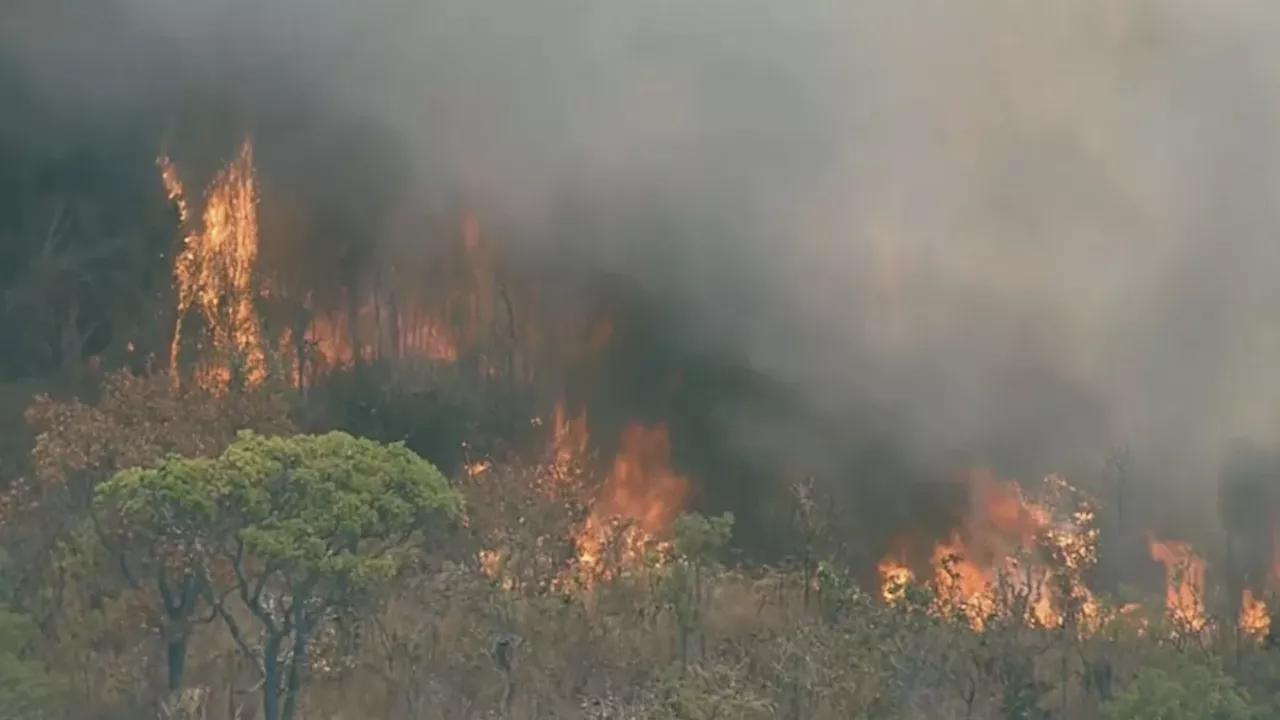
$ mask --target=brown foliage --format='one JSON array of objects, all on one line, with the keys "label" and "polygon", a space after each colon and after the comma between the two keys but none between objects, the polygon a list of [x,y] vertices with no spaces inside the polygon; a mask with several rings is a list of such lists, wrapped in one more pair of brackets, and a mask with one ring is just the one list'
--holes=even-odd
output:
[{"label": "brown foliage", "polygon": [[242,428],[269,434],[289,432],[292,428],[286,392],[271,384],[234,393],[217,393],[194,387],[177,387],[167,375],[138,376],[123,370],[105,377],[97,404],[39,394],[28,407],[24,418],[38,432],[31,455],[32,477],[18,482],[6,498],[8,509],[28,511],[43,507],[62,512],[80,513],[88,507],[94,486],[124,468],[152,465],[170,453],[192,456],[210,456],[221,452]]},{"label": "brown foliage", "polygon": [[[196,388],[179,387],[166,375],[139,376],[123,371],[106,375],[97,402],[38,395],[29,406],[24,416],[36,433],[28,477],[17,480],[0,499],[0,537],[14,566],[21,569],[19,581],[26,603],[38,614],[46,630],[67,600],[56,593],[51,598],[46,589],[67,586],[66,571],[56,556],[84,543],[70,540],[87,520],[95,486],[123,469],[154,464],[170,453],[205,457],[221,452],[242,428],[268,433],[290,432],[289,399],[285,391],[269,384],[239,392],[216,393]],[[87,586],[78,586],[88,607],[99,610],[112,582],[107,574],[100,573]]]}]

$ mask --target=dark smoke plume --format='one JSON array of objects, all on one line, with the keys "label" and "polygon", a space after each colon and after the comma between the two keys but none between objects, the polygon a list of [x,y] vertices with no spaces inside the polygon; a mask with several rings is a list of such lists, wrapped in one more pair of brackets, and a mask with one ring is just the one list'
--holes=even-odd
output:
[{"label": "dark smoke plume", "polygon": [[[334,267],[371,258],[404,240],[379,219],[408,202],[427,208],[465,198],[513,256],[561,281],[608,273],[661,300],[669,321],[647,341],[728,358],[786,390],[788,409],[716,399],[705,409],[735,453],[766,455],[771,466],[840,474],[859,490],[894,482],[842,464],[848,445],[891,443],[925,476],[981,462],[1029,478],[1050,471],[1092,473],[1113,445],[1129,445],[1148,486],[1208,499],[1228,441],[1243,436],[1268,445],[1277,429],[1278,298],[1280,157],[1275,153],[1280,64],[1273,42],[1280,12],[1261,0],[893,2],[723,0],[624,2],[193,0],[33,3],[6,13],[0,46],[31,85],[48,93],[61,117],[177,127],[172,143],[200,122],[254,130],[267,187],[287,188],[310,225],[334,236],[331,246],[301,232]],[[194,79],[230,103],[219,121],[185,90]],[[8,118],[6,132],[36,133],[45,123]],[[346,207],[331,219],[315,212]]]}]

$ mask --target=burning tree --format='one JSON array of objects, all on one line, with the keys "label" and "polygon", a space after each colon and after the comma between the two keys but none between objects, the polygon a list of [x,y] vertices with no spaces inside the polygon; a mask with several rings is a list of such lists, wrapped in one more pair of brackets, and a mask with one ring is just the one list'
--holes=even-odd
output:
[{"label": "burning tree", "polygon": [[184,337],[184,324],[190,311],[199,310],[212,350],[227,357],[203,357],[206,363],[214,363],[202,370],[205,382],[213,382],[216,377],[224,384],[231,379],[233,365],[246,382],[254,385],[263,379],[266,369],[262,330],[255,302],[257,295],[256,263],[258,254],[257,190],[252,145],[246,141],[235,160],[215,177],[208,194],[200,227],[195,225],[182,184],[172,163],[166,158],[161,158],[162,176],[170,198],[176,205],[183,234],[182,246],[174,264],[174,278],[178,299],[170,356],[170,368],[175,380],[180,377],[179,355]]},{"label": "burning tree", "polygon": [[[1093,526],[1092,501],[1056,475],[1045,479],[1039,499],[1029,498],[1016,483],[999,479],[985,469],[967,476],[971,508],[961,527],[933,547],[928,556],[929,584],[934,588],[938,612],[960,614],[979,630],[990,618],[1011,612],[1030,623],[1044,627],[1077,626],[1096,615],[1097,605],[1084,581],[1084,574],[1096,561],[1097,530]],[[880,562],[881,594],[887,601],[896,603],[916,574],[904,552],[893,551]]]}]

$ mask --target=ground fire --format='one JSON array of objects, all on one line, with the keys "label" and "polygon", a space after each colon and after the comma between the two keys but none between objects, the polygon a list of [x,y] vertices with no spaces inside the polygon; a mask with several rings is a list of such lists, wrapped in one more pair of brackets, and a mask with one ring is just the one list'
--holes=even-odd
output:
[{"label": "ground fire", "polygon": [[[909,585],[919,580],[935,591],[934,611],[943,614],[961,613],[977,629],[998,613],[1018,612],[1029,625],[1058,628],[1069,621],[1084,633],[1097,629],[1101,616],[1100,604],[1085,583],[1088,572],[1098,560],[1098,532],[1093,501],[1055,475],[1045,479],[1039,498],[1028,498],[1017,483],[996,478],[989,470],[979,470],[965,475],[971,507],[962,524],[949,538],[934,545],[925,558],[911,558],[909,539],[879,562],[880,594],[890,604],[901,602]],[[1206,606],[1206,561],[1187,543],[1148,536],[1150,557],[1165,569],[1163,613],[1176,633],[1194,635],[1206,632],[1210,618]],[[1267,605],[1251,587],[1243,590],[1238,611],[1240,634],[1250,637],[1265,637],[1271,625]],[[1122,615],[1143,624],[1134,604],[1124,605]]]},{"label": "ground fire", "polygon": [[[938,612],[961,612],[979,629],[996,610],[1017,605],[1028,622],[1048,627],[1061,625],[1069,613],[1077,624],[1096,616],[1096,603],[1082,577],[1096,560],[1097,530],[1092,527],[1093,515],[1089,502],[1057,476],[1044,480],[1044,503],[1027,499],[1018,484],[998,479],[985,468],[967,474],[963,480],[969,491],[970,509],[960,528],[930,550],[927,560],[928,581],[937,594]],[[891,603],[901,598],[905,584],[916,577],[904,552],[895,551],[881,561],[882,596]]]},{"label": "ground fire", "polygon": [[681,511],[685,508],[690,489],[688,481],[670,468],[670,440],[667,428],[661,425],[647,427],[639,424],[626,428],[621,439],[619,452],[577,539],[580,566],[591,573],[599,568],[602,550],[608,539],[610,528],[618,521],[628,523],[624,536],[624,559],[634,560],[647,543],[665,534]]}]

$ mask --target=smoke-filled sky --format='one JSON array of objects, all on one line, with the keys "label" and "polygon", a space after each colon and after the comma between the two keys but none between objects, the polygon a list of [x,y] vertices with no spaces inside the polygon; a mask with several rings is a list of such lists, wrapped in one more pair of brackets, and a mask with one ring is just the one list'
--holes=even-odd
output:
[{"label": "smoke-filled sky", "polygon": [[1227,440],[1243,435],[1268,443],[1279,429],[1280,349],[1275,312],[1280,308],[1280,127],[1275,114],[1280,92],[1280,10],[1265,0],[896,0],[892,2],[739,0],[365,0],[117,0],[118,13],[94,2],[37,3],[11,14],[2,38],[42,84],[90,113],[101,107],[147,107],[173,65],[256,87],[256,97],[286,102],[300,78],[321,91],[311,114],[387,124],[404,138],[414,197],[464,190],[503,238],[545,262],[574,251],[580,262],[624,273],[682,303],[685,316],[823,406],[872,399],[904,417],[914,447],[927,454],[1024,445],[1044,454],[1044,472],[1060,461],[1100,462],[1110,444],[1132,445],[1136,459],[1187,484],[1206,480]]}]

